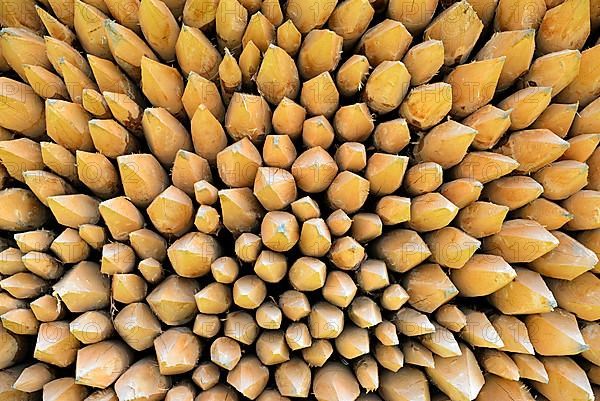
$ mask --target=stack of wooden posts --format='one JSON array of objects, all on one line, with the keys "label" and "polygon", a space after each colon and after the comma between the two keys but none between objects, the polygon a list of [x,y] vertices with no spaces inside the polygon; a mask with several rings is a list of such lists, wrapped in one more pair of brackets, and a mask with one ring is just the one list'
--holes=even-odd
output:
[{"label": "stack of wooden posts", "polygon": [[590,401],[600,395],[600,200],[600,0],[302,0],[0,0],[0,401],[286,401],[304,399],[323,401]]}]

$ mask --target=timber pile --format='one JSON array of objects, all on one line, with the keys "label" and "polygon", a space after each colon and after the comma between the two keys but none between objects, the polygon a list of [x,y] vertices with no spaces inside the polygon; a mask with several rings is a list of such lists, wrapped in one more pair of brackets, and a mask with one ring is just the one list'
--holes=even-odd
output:
[{"label": "timber pile", "polygon": [[325,0],[0,0],[0,401],[286,401],[304,399],[323,401],[589,401],[600,395],[600,199],[600,0]]}]

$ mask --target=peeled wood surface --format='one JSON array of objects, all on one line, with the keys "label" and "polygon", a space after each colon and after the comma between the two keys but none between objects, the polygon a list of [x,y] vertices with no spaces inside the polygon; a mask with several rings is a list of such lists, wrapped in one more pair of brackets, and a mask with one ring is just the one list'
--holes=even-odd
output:
[{"label": "peeled wood surface", "polygon": [[592,401],[600,392],[600,99],[600,13],[595,0],[0,0],[0,401],[286,401],[306,398],[321,401],[438,401],[507,400]]}]

